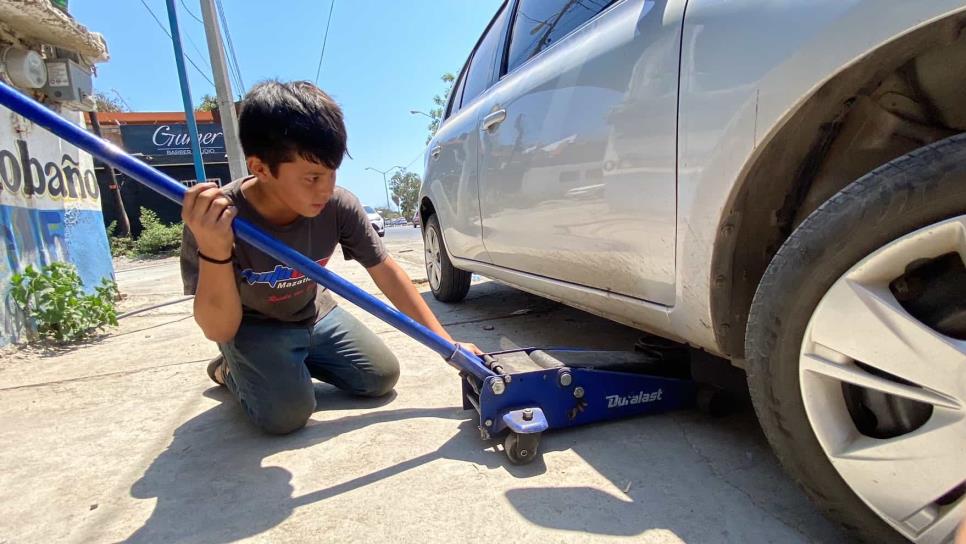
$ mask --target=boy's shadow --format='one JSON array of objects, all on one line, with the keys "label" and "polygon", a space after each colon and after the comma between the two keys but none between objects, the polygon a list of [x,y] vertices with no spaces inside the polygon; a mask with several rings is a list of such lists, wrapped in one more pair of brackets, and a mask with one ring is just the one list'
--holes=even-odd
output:
[{"label": "boy's shadow", "polygon": [[[504,464],[503,455],[488,451],[476,432],[472,414],[457,407],[371,411],[326,422],[310,421],[306,428],[282,438],[263,434],[246,421],[235,401],[225,389],[217,388],[205,392],[205,396],[218,400],[220,404],[188,421],[176,430],[168,448],[158,456],[144,474],[131,488],[131,496],[142,499],[157,498],[155,509],[145,524],[128,538],[126,542],[229,542],[259,534],[277,525],[290,516],[295,507],[330,498],[441,458],[460,459],[495,468]],[[280,467],[261,466],[265,458],[281,452],[314,446],[335,436],[378,423],[422,417],[464,419],[459,432],[434,451],[346,482],[293,498],[292,473]],[[394,394],[382,399],[361,399],[342,394],[329,386],[316,384],[319,409],[334,410],[378,408],[392,401]],[[520,477],[545,472],[545,466],[539,461],[512,471]]]}]

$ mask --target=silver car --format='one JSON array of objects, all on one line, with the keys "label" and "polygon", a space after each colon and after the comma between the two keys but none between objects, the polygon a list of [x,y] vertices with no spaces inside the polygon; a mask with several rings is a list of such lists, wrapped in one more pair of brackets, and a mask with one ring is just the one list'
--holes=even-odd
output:
[{"label": "silver car", "polygon": [[467,293],[472,272],[719,355],[745,370],[760,423],[784,467],[825,511],[864,541],[948,542],[966,511],[966,126],[966,5],[965,0],[509,0],[499,9],[460,72],[439,129],[428,148],[420,208],[431,288],[440,301],[460,301]]}]

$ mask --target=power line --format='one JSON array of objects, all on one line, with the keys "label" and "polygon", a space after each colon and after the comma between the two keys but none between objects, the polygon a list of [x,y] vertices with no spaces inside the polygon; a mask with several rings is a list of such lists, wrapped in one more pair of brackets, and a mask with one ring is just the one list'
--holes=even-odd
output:
[{"label": "power line", "polygon": [[233,61],[233,46],[227,26],[227,19],[224,14],[223,6],[219,0],[214,2],[217,16],[220,22],[216,23],[223,29],[222,44],[226,52],[225,57],[232,86],[243,91],[236,64]]},{"label": "power line", "polygon": [[222,2],[220,0],[216,0],[215,3],[216,10],[221,26],[224,30],[223,41],[223,45],[228,52],[226,60],[229,69],[230,77],[233,79],[235,87],[243,91],[243,84],[239,67],[234,51],[233,42]]},{"label": "power line", "polygon": [[315,79],[315,83],[318,84],[320,74],[326,46],[332,15],[334,8],[335,0],[331,0],[330,4],[330,8],[324,33],[320,57],[318,65]]},{"label": "power line", "polygon": [[421,158],[424,157],[425,152],[424,151],[420,151],[420,153],[413,158],[405,167],[408,170],[409,167],[415,162]]},{"label": "power line", "polygon": [[187,38],[190,44],[195,51],[195,52],[199,54],[201,59],[203,63],[209,71],[212,71],[210,64],[206,58],[206,54],[202,52],[192,38],[189,32],[185,29],[183,33]]},{"label": "power line", "polygon": [[[229,62],[229,73],[234,85],[243,91],[240,76],[240,72],[235,72],[236,68]],[[204,26],[204,22],[203,19],[193,13],[184,0],[179,0],[182,7],[189,15],[199,23]],[[194,50],[205,60],[206,54],[202,53],[199,48],[191,37],[190,33],[186,31],[185,33]],[[205,61],[205,63],[209,70],[213,71],[209,62]],[[226,19],[222,18],[222,22],[224,23]],[[227,24],[224,25],[227,30]]]},{"label": "power line", "polygon": [[235,51],[223,5],[221,0],[216,0],[216,6],[224,31],[231,62],[229,62],[229,68],[234,70],[237,80],[239,91],[243,92],[246,88],[244,83]]},{"label": "power line", "polygon": [[189,9],[184,0],[180,0],[181,5],[183,8],[190,16],[203,25],[204,23],[202,19],[196,15]]},{"label": "power line", "polygon": [[[194,51],[199,55],[202,60],[202,62],[209,71],[213,71],[210,64],[207,59],[207,54],[202,52],[186,28],[183,33],[188,40]],[[180,3],[184,11],[188,13],[191,17],[203,25],[203,21],[190,10],[184,0],[180,0]]]},{"label": "power line", "polygon": [[[161,29],[167,35],[169,39],[173,39],[167,27],[163,24],[150,7],[145,0],[141,0],[142,5],[144,6]],[[198,72],[207,81],[214,87],[214,83],[203,70],[201,70],[191,57],[184,53],[186,59]]]}]

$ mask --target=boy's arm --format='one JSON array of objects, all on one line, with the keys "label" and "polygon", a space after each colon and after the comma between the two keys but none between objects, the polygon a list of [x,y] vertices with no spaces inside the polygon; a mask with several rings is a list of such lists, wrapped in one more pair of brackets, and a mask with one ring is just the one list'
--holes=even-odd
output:
[{"label": "boy's arm", "polygon": [[[217,265],[197,255],[197,284],[195,289],[194,316],[196,322],[209,340],[221,343],[230,341],[235,335],[241,322],[242,310],[232,262]],[[185,248],[189,252],[193,249],[214,260],[231,260],[234,240],[231,223],[236,213],[230,202],[214,184],[198,184],[187,191],[183,205],[182,218],[197,244],[196,248]]]},{"label": "boy's arm", "polygon": [[[411,280],[404,270],[388,255],[380,264],[367,268],[368,272],[378,287],[389,299],[396,308],[441,336],[450,341],[454,341],[440,323],[413,285]],[[482,354],[482,351],[473,344],[460,342],[462,346],[477,354]]]},{"label": "boy's arm", "polygon": [[219,343],[224,343],[233,339],[240,325],[242,316],[240,296],[237,288],[232,264],[215,264],[200,260],[199,265],[199,280],[194,302],[194,319],[209,340]]}]

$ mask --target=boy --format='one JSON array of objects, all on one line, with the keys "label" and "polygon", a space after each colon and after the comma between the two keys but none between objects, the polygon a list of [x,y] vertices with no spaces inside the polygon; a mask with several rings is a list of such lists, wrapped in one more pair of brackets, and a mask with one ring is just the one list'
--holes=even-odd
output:
[{"label": "boy", "polygon": [[[340,107],[325,93],[310,83],[267,81],[255,86],[244,99],[239,121],[240,139],[251,175],[220,188],[212,184],[197,184],[186,193],[181,214],[186,226],[180,259],[186,294],[194,294],[194,318],[207,338],[218,343],[222,355],[209,364],[209,377],[230,390],[254,424],[268,433],[285,434],[302,428],[315,409],[313,377],[360,396],[381,396],[391,391],[399,376],[398,361],[380,339],[351,315],[336,306],[329,293],[306,277],[232,236],[231,221],[237,216],[250,221],[323,266],[341,243],[345,257],[363,265],[379,288],[399,310],[446,338],[451,339],[413,286],[409,277],[386,252],[356,196],[336,185],[336,172],[346,152],[347,136]],[[480,353],[471,343],[463,346]]]}]

